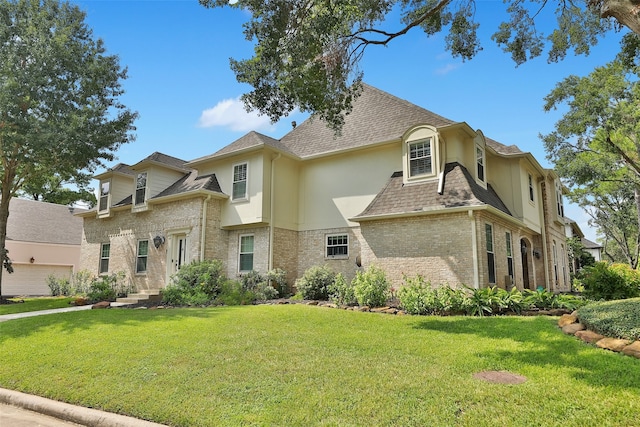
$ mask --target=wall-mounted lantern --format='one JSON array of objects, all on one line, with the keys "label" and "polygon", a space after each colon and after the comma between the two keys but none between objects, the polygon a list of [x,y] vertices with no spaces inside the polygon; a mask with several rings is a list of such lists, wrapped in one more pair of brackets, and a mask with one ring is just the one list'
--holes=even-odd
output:
[{"label": "wall-mounted lantern", "polygon": [[163,243],[164,245],[165,240],[164,236],[163,236],[158,235],[153,238],[153,242],[156,249],[158,249]]},{"label": "wall-mounted lantern", "polygon": [[35,262],[35,258],[33,257],[31,257],[29,261],[30,261],[31,265],[32,264]]}]

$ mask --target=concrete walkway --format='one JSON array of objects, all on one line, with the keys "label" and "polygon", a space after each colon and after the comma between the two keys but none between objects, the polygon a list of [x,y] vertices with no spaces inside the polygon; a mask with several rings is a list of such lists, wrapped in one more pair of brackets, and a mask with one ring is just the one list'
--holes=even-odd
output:
[{"label": "concrete walkway", "polygon": [[37,311],[19,313],[0,315],[0,322],[17,319],[45,315],[62,313],[66,312],[86,310],[89,310],[93,307],[90,305],[86,305],[82,306],[72,306],[64,308],[53,309]]},{"label": "concrete walkway", "polygon": [[[163,425],[126,416],[73,405],[11,390],[0,388],[0,427],[67,427],[76,426],[107,427],[162,427]],[[0,322],[22,318],[91,309],[92,305],[29,312],[1,315]]]}]

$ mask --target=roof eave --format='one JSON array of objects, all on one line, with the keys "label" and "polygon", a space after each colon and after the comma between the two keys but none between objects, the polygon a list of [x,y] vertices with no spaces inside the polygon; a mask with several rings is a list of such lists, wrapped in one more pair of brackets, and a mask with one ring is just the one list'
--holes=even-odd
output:
[{"label": "roof eave", "polygon": [[218,199],[227,199],[230,197],[223,193],[218,192],[204,189],[195,190],[159,197],[155,197],[147,200],[147,204],[155,204],[171,202],[172,201],[190,198],[197,196],[212,196]]}]

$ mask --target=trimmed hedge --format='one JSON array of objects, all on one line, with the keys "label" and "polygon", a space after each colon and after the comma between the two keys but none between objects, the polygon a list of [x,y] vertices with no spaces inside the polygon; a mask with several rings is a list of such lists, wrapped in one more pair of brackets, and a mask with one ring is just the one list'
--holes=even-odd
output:
[{"label": "trimmed hedge", "polygon": [[635,298],[631,299],[599,302],[587,305],[579,309],[577,313],[580,322],[589,329],[604,335],[614,337],[633,340],[640,340],[640,298]]}]

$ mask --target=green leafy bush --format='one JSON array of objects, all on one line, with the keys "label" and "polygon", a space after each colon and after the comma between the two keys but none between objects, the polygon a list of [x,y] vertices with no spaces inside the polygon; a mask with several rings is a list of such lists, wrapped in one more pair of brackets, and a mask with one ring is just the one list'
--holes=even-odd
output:
[{"label": "green leafy bush", "polygon": [[640,297],[630,299],[592,303],[578,309],[577,313],[581,323],[591,330],[607,336],[633,340],[640,340]]},{"label": "green leafy bush", "polygon": [[284,298],[288,298],[291,294],[291,287],[290,287],[286,277],[286,271],[277,268],[267,272],[266,277],[267,282],[278,292],[278,296]]},{"label": "green leafy bush", "polygon": [[[67,277],[59,278],[53,275],[48,276],[46,280],[52,296],[63,296],[86,295],[90,290],[92,283],[98,280],[93,274],[86,270],[82,270],[72,274],[68,280]],[[124,272],[116,273],[117,274],[124,276]]]},{"label": "green leafy bush", "polygon": [[256,297],[254,293],[248,290],[244,289],[243,285],[239,281],[233,280],[228,280],[222,285],[221,290],[215,302],[219,304],[231,306],[236,305],[245,305],[253,303],[255,301]]},{"label": "green leafy bush", "polygon": [[397,292],[397,296],[401,306],[407,313],[417,315],[426,315],[435,314],[435,293],[432,288],[430,283],[424,281],[423,277],[419,275],[415,277],[404,277],[404,285],[399,288]]},{"label": "green leafy bush", "polygon": [[329,296],[329,288],[334,282],[336,274],[327,266],[315,266],[306,270],[302,278],[296,279],[296,288],[302,295],[304,299],[311,300],[328,300]]},{"label": "green leafy bush", "polygon": [[345,280],[344,276],[339,272],[335,277],[334,281],[329,287],[329,292],[330,298],[335,304],[342,305],[352,305],[356,304],[356,299],[353,286]]},{"label": "green leafy bush", "polygon": [[629,266],[624,264],[615,264],[609,265],[605,262],[598,262],[593,265],[583,269],[580,275],[581,282],[584,288],[583,295],[589,299],[598,300],[614,300],[632,298],[640,296],[640,273]]},{"label": "green leafy bush", "polygon": [[365,272],[358,271],[352,282],[353,290],[356,300],[360,306],[380,307],[386,303],[390,296],[390,291],[391,287],[386,278],[384,271],[372,264]]},{"label": "green leafy bush", "polygon": [[132,289],[132,287],[124,283],[125,274],[122,272],[109,275],[100,276],[92,281],[86,294],[88,300],[92,303],[103,301],[115,301],[116,298],[126,296]]},{"label": "green leafy bush", "polygon": [[[274,287],[270,285],[267,277],[262,276],[259,272],[253,270],[240,276],[241,285],[244,290],[253,293],[255,300],[270,300],[278,297],[279,293]],[[273,275],[277,275],[277,273],[272,273]],[[283,276],[287,274],[283,272]]]},{"label": "green leafy bush", "polygon": [[207,260],[201,261],[193,262],[182,267],[172,278],[172,283],[166,287],[163,293],[163,302],[173,305],[205,305],[211,303],[217,297],[221,290],[222,286],[227,280],[223,272],[223,264],[218,260]]}]

